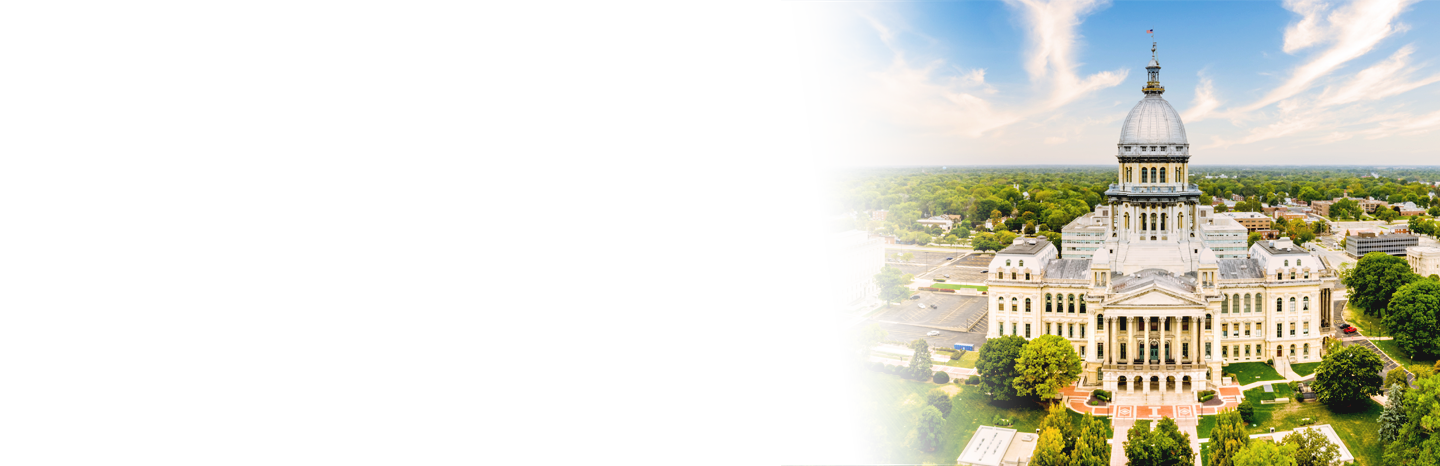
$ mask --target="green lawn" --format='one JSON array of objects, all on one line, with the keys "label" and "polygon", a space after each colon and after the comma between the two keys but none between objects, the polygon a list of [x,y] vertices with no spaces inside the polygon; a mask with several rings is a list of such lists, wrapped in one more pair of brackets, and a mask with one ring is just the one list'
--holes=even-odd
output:
[{"label": "green lawn", "polygon": [[1313,373],[1320,364],[1318,361],[1313,363],[1299,363],[1290,365],[1291,369],[1298,375],[1303,376],[1307,376]]},{"label": "green lawn", "polygon": [[1269,393],[1265,392],[1263,386],[1244,391],[1245,398],[1256,401],[1267,400],[1273,400],[1279,398],[1291,398],[1292,403],[1294,400],[1292,397],[1293,393],[1287,384],[1275,383],[1273,386],[1274,391]]},{"label": "green lawn", "polygon": [[1380,316],[1369,316],[1364,314],[1363,310],[1349,305],[1348,301],[1343,314],[1345,322],[1361,329],[1362,335],[1374,337],[1384,336],[1384,330]]},{"label": "green lawn", "polygon": [[1201,416],[1197,426],[1197,434],[1199,438],[1208,438],[1211,432],[1216,425],[1218,417],[1217,415],[1209,415],[1205,416]]},{"label": "green lawn", "polygon": [[[1374,440],[1378,430],[1377,418],[1383,410],[1382,406],[1367,399],[1358,411],[1341,413],[1333,411],[1325,405],[1315,401],[1265,405],[1255,403],[1255,416],[1256,424],[1247,429],[1250,434],[1266,433],[1271,426],[1277,431],[1291,430],[1302,425],[1302,419],[1309,418],[1314,421],[1309,425],[1330,424],[1347,447],[1357,459],[1357,464],[1364,466],[1380,466],[1383,449],[1379,442]],[[1251,396],[1252,391],[1245,392],[1247,397]]]},{"label": "green lawn", "polygon": [[[993,420],[996,415],[1014,420],[1014,425],[1005,427],[1016,429],[1021,432],[1035,432],[1046,411],[1039,405],[1026,401],[1010,404],[993,404],[976,386],[962,386],[962,392],[952,400],[953,410],[946,420],[943,443],[933,452],[924,452],[905,445],[905,439],[914,428],[919,413],[925,406],[924,398],[926,391],[943,385],[904,379],[893,375],[864,370],[860,375],[860,412],[863,417],[861,440],[870,447],[867,458],[862,458],[863,463],[914,464],[928,463],[939,464],[954,464],[961,451],[980,425],[994,425]],[[1076,419],[1082,415],[1067,410]]]},{"label": "green lawn", "polygon": [[975,289],[981,291],[988,291],[988,286],[980,285],[969,285],[946,283],[936,283],[931,285],[930,287],[957,290],[966,288]]},{"label": "green lawn", "polygon": [[1399,347],[1397,343],[1393,340],[1372,340],[1373,343],[1399,364],[1408,369],[1413,373],[1417,373],[1420,368],[1431,368],[1436,364],[1436,359],[1414,358],[1408,357]]},{"label": "green lawn", "polygon": [[962,357],[958,359],[951,359],[945,363],[940,364],[953,367],[970,368],[975,368],[976,363],[978,360],[978,351],[966,351]]},{"label": "green lawn", "polygon": [[1259,381],[1270,380],[1285,380],[1274,368],[1262,362],[1247,362],[1243,363],[1233,363],[1223,368],[1224,373],[1235,374],[1237,383],[1243,385]]}]

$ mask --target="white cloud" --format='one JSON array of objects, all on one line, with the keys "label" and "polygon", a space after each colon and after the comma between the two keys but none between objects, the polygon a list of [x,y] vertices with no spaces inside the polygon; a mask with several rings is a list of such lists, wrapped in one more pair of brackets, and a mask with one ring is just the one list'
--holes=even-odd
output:
[{"label": "white cloud", "polygon": [[1063,143],[1067,141],[1067,139],[1062,137],[1046,137],[1043,141],[1044,144],[1050,145]]},{"label": "white cloud", "polygon": [[1394,21],[1407,5],[1415,0],[1358,0],[1330,11],[1323,23],[1318,18],[1321,13],[1328,10],[1329,5],[1307,0],[1285,2],[1285,7],[1302,15],[1302,19],[1286,30],[1284,49],[1289,52],[1324,43],[1333,43],[1333,45],[1308,62],[1295,69],[1287,80],[1253,103],[1231,111],[1237,113],[1247,113],[1294,96],[1306,90],[1318,79],[1327,75],[1345,63],[1369,52],[1383,39],[1402,30]]},{"label": "white cloud", "polygon": [[1191,107],[1182,113],[1182,121],[1198,121],[1211,112],[1221,104],[1215,96],[1213,81],[1209,78],[1202,75],[1197,85]]},{"label": "white cloud", "polygon": [[1327,87],[1318,99],[1317,106],[1322,107],[1341,105],[1364,100],[1375,100],[1403,93],[1425,85],[1440,81],[1440,74],[1413,81],[1408,79],[1416,68],[1409,63],[1408,58],[1414,51],[1413,45],[1406,45],[1393,54],[1389,58],[1358,73],[1344,85],[1335,87]]},{"label": "white cloud", "polygon": [[1077,77],[1074,51],[1077,40],[1076,27],[1082,22],[1081,17],[1109,4],[1106,0],[1005,0],[1011,6],[1019,8],[1031,34],[1031,48],[1027,53],[1025,68],[1034,83],[1045,83],[1050,92],[1047,101],[1047,108],[1057,108],[1095,91],[1120,84],[1128,74],[1127,70],[1105,71],[1083,78]]}]

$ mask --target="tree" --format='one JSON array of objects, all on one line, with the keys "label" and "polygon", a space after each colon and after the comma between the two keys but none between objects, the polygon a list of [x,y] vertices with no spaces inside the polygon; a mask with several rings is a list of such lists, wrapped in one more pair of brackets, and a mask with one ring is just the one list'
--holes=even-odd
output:
[{"label": "tree", "polygon": [[1251,442],[1233,457],[1233,466],[1297,466],[1294,456],[1295,445],[1286,444],[1277,445],[1271,442],[1261,441],[1257,442]]},{"label": "tree", "polygon": [[1074,448],[1071,452],[1069,464],[1073,466],[1109,466],[1110,456],[1110,447],[1106,441],[1111,437],[1106,426],[1108,421],[1086,413],[1080,419],[1079,434],[1075,441]]},{"label": "tree", "polygon": [[1247,247],[1253,246],[1255,242],[1259,241],[1261,238],[1261,234],[1258,232],[1250,232],[1247,238]]},{"label": "tree", "polygon": [[1384,221],[1388,223],[1396,219],[1399,215],[1395,210],[1386,208],[1378,208],[1375,217],[1380,220]]},{"label": "tree", "polygon": [[1408,387],[1408,374],[1404,368],[1398,367],[1387,372],[1383,382],[1382,387],[1387,388],[1393,385],[1399,385],[1403,387]]},{"label": "tree", "polygon": [[1081,370],[1080,358],[1066,339],[1055,335],[1043,335],[1028,342],[1022,350],[1019,359],[1015,361],[1016,370],[1018,374],[1013,383],[1019,395],[1033,395],[1043,400],[1051,400],[1057,396],[1060,388],[1077,380]]},{"label": "tree", "polygon": [[1046,418],[1042,418],[1041,429],[1052,429],[1058,432],[1060,438],[1063,446],[1063,452],[1068,453],[1073,449],[1077,434],[1079,429],[1071,419],[1068,414],[1068,408],[1064,407],[1062,403],[1055,403],[1048,406]]},{"label": "tree", "polygon": [[943,439],[943,429],[945,421],[940,411],[933,406],[927,406],[920,413],[914,433],[914,441],[912,445],[921,450],[929,452],[935,451]]},{"label": "tree", "polygon": [[1138,424],[1131,428],[1127,433],[1127,439],[1122,446],[1128,461],[1129,466],[1189,466],[1193,464],[1196,453],[1190,446],[1188,434],[1180,431],[1174,420],[1167,417],[1160,420],[1152,431]]},{"label": "tree", "polygon": [[815,386],[803,400],[791,402],[780,420],[780,465],[792,466],[813,465],[857,465],[890,466],[890,445],[886,441],[886,429],[876,418],[876,401],[870,399],[870,389],[861,384],[849,385],[837,380],[825,380]]},{"label": "tree", "polygon": [[853,333],[856,346],[856,352],[862,361],[868,360],[868,355],[871,347],[885,339],[888,333],[876,323],[872,323],[859,329]]},{"label": "tree", "polygon": [[881,298],[885,300],[887,304],[902,301],[912,294],[908,286],[913,280],[913,275],[905,273],[897,268],[886,266],[875,276],[875,282],[881,291]]},{"label": "tree", "polygon": [[1405,259],[1380,252],[1371,252],[1361,258],[1344,283],[1349,288],[1348,295],[1349,303],[1363,309],[1367,315],[1378,314],[1387,306],[1395,292],[1401,287],[1419,278],[1410,268]]},{"label": "tree", "polygon": [[1247,423],[1254,423],[1254,405],[1251,399],[1247,398],[1238,405],[1236,413]]},{"label": "tree", "polygon": [[909,346],[914,352],[909,364],[907,371],[911,377],[919,380],[928,379],[931,375],[931,370],[933,363],[928,343],[922,339],[918,339],[911,342]]},{"label": "tree", "polygon": [[1214,466],[1232,466],[1233,457],[1248,444],[1250,439],[1245,428],[1246,423],[1237,411],[1228,411],[1218,416],[1216,425],[1211,432],[1210,441],[1210,454],[1209,465]]},{"label": "tree", "polygon": [[1413,464],[1440,464],[1436,457],[1440,450],[1440,435],[1436,435],[1436,426],[1440,412],[1440,377],[1425,376],[1417,378],[1414,388],[1403,390],[1401,408],[1404,412],[1403,421],[1394,440],[1385,445],[1384,464],[1406,465]]},{"label": "tree", "polygon": [[1282,443],[1286,445],[1294,445],[1296,449],[1294,455],[1296,466],[1329,466],[1339,458],[1339,447],[1328,441],[1325,435],[1312,428],[1297,428],[1283,438]]},{"label": "tree", "polygon": [[1356,345],[1344,347],[1325,356],[1316,371],[1313,387],[1319,401],[1333,407],[1353,407],[1354,404],[1380,392],[1382,381],[1379,372],[1383,367],[1381,360],[1371,351],[1361,346]]},{"label": "tree", "polygon": [[936,407],[944,416],[948,417],[951,411],[952,407],[951,397],[943,390],[939,388],[932,388],[926,395],[928,405]]},{"label": "tree", "polygon": [[914,254],[910,252],[899,253],[898,256],[900,262],[909,262],[914,259]]},{"label": "tree", "polygon": [[1027,343],[1024,338],[1016,335],[1007,335],[985,341],[979,350],[976,368],[979,373],[982,387],[996,401],[1006,401],[1019,397],[1013,383],[1019,374],[1016,369],[1016,361],[1020,358],[1022,350]]},{"label": "tree", "polygon": [[1215,207],[1215,212],[1218,213],[1224,213],[1229,211],[1229,209],[1227,205],[1223,203],[1219,204],[1217,204],[1213,207]]},{"label": "tree", "polygon": [[1432,205],[1427,211],[1427,215],[1434,217],[1440,217],[1440,204]]},{"label": "tree", "polygon": [[1037,466],[1067,466],[1068,458],[1064,451],[1064,437],[1057,429],[1051,427],[1042,428],[1030,464]]},{"label": "tree", "polygon": [[1408,421],[1403,403],[1405,389],[1400,385],[1388,385],[1387,398],[1384,410],[1378,418],[1379,428],[1379,436],[1381,444],[1388,444],[1396,440],[1399,436],[1400,430]]},{"label": "tree", "polygon": [[1329,211],[1331,218],[1338,219],[1356,219],[1360,218],[1361,209],[1356,201],[1347,198],[1337,201],[1331,205]]},{"label": "tree", "polygon": [[1383,321],[1388,333],[1393,336],[1396,344],[1411,357],[1427,357],[1440,356],[1440,283],[1429,280],[1417,279],[1395,291],[1388,305]]}]

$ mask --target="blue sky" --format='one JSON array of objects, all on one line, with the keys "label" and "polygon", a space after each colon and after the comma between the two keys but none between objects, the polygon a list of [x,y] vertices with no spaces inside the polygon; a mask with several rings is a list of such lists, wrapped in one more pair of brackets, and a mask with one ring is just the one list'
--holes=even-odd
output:
[{"label": "blue sky", "polygon": [[1440,164],[1440,3],[1398,0],[1250,2],[1180,2],[1007,0],[909,3],[819,3],[795,7],[809,43],[801,49],[808,73],[814,146],[821,157],[840,165],[915,165],[1111,163],[1121,121],[1140,97],[1152,39],[1143,31],[1154,28],[1167,98],[1183,115],[1196,164]]}]

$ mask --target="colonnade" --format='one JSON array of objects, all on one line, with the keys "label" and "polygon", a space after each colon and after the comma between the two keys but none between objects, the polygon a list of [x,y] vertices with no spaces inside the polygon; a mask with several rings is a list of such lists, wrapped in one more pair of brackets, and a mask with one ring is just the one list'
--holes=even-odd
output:
[{"label": "colonnade", "polygon": [[[1178,362],[1183,360],[1180,350],[1182,339],[1188,340],[1190,350],[1188,360],[1189,364],[1204,364],[1205,358],[1203,351],[1203,328],[1206,318],[1202,314],[1190,316],[1149,316],[1105,317],[1106,333],[1105,364],[1132,364],[1135,359],[1142,359],[1143,363],[1163,364],[1166,359],[1165,346],[1167,342],[1165,324],[1168,320],[1174,322],[1175,340],[1171,346],[1170,357]],[[1123,342],[1136,345],[1127,345],[1127,353],[1122,361],[1118,354],[1117,335],[1121,331],[1115,326],[1118,319],[1126,319],[1127,329]],[[1149,325],[1152,318],[1158,318],[1156,328],[1158,345],[1152,346]],[[1188,331],[1180,330],[1180,324],[1184,317],[1190,317],[1192,324]],[[1156,358],[1149,358],[1151,348],[1156,348]],[[1135,326],[1144,326],[1137,330]]]},{"label": "colonnade", "polygon": [[1187,232],[1198,233],[1198,225],[1196,221],[1196,204],[1175,202],[1163,204],[1128,204],[1112,209],[1112,229],[1119,231],[1126,237],[1141,240],[1173,240],[1178,238]]}]

